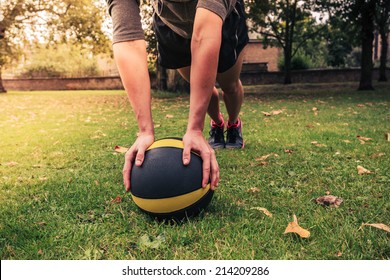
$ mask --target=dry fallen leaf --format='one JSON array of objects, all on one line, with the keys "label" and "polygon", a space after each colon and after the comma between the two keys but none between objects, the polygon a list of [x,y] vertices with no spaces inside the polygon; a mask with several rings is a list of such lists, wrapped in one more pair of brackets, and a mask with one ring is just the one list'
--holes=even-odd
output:
[{"label": "dry fallen leaf", "polygon": [[299,235],[299,236],[303,238],[307,238],[310,236],[310,232],[308,230],[304,229],[303,228],[299,226],[296,215],[294,213],[293,218],[293,222],[290,222],[287,227],[284,233],[284,234],[291,233],[295,233]]},{"label": "dry fallen leaf", "polygon": [[272,110],[271,113],[273,115],[278,115],[282,113],[284,111],[280,110]]},{"label": "dry fallen leaf", "polygon": [[325,144],[321,144],[316,141],[312,141],[311,144],[318,147],[326,147],[326,145]]},{"label": "dry fallen leaf", "polygon": [[359,136],[355,136],[360,140],[365,141],[370,141],[374,139],[370,138],[358,135]]},{"label": "dry fallen leaf", "polygon": [[5,164],[6,165],[12,167],[18,165],[18,162],[12,161]]},{"label": "dry fallen leaf", "polygon": [[390,227],[382,223],[369,224],[365,223],[366,224],[362,224],[361,228],[363,228],[365,226],[369,226],[384,230],[388,232],[390,232]]},{"label": "dry fallen leaf", "polygon": [[266,112],[262,111],[262,114],[263,112],[264,116],[268,116],[267,117],[272,115],[268,112]]},{"label": "dry fallen leaf", "polygon": [[390,141],[390,133],[386,133],[385,136],[386,140],[389,141]]},{"label": "dry fallen leaf", "polygon": [[116,197],[116,198],[111,201],[111,204],[117,203],[121,203],[122,202],[122,198],[119,196]]},{"label": "dry fallen leaf", "polygon": [[318,108],[317,107],[313,107],[312,110],[313,111],[318,111]]},{"label": "dry fallen leaf", "polygon": [[363,104],[357,104],[357,107],[365,107],[365,105]]},{"label": "dry fallen leaf", "polygon": [[119,146],[115,146],[115,151],[121,153],[126,153],[128,150],[128,148]]},{"label": "dry fallen leaf", "polygon": [[272,217],[272,213],[267,210],[266,208],[260,207],[253,207],[249,209],[253,210],[257,210],[262,212],[269,217]]},{"label": "dry fallen leaf", "polygon": [[359,175],[368,174],[372,174],[373,172],[359,165],[360,166],[357,166],[358,173]]},{"label": "dry fallen leaf", "polygon": [[326,195],[316,198],[315,201],[316,203],[325,206],[338,207],[343,201],[342,199],[336,196],[330,195]]},{"label": "dry fallen leaf", "polygon": [[250,193],[255,193],[260,192],[260,189],[256,187],[253,187],[249,189],[246,191]]},{"label": "dry fallen leaf", "polygon": [[170,119],[174,117],[173,115],[169,114],[168,114],[164,117]]},{"label": "dry fallen leaf", "polygon": [[376,153],[371,156],[374,158],[376,158],[381,157],[385,155],[385,153],[381,152],[380,153]]},{"label": "dry fallen leaf", "polygon": [[275,153],[272,153],[265,155],[255,159],[257,161],[263,161],[267,159],[271,156],[278,157],[279,155]]},{"label": "dry fallen leaf", "polygon": [[290,154],[294,153],[293,152],[293,150],[291,149],[285,149],[284,152]]}]

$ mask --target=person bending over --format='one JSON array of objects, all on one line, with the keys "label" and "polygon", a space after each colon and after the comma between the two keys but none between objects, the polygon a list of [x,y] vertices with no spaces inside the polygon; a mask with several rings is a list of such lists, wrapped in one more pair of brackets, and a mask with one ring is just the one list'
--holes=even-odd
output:
[{"label": "person bending over", "polygon": [[[191,151],[198,153],[203,160],[202,185],[206,186],[211,179],[211,190],[219,184],[219,169],[214,150],[218,148],[243,148],[242,125],[239,115],[243,99],[244,91],[239,77],[242,65],[244,48],[249,41],[243,0],[154,0],[153,28],[158,41],[158,64],[169,69],[177,69],[181,76],[190,83],[190,104],[187,128],[183,138],[184,147],[182,159],[185,166],[189,164]],[[123,169],[123,177],[126,191],[130,191],[130,171],[133,163],[139,167],[143,163],[145,151],[154,141],[154,130],[151,109],[150,81],[147,64],[146,44],[141,24],[139,0],[107,0],[109,13],[113,23],[113,48],[115,60],[125,89],[137,119],[139,131],[137,139],[125,155],[125,163]],[[221,90],[227,113],[227,120],[222,116],[219,105],[219,92],[215,86],[217,82]],[[203,135],[206,112],[211,117],[210,135],[207,142]],[[226,126],[226,140],[223,134]]]}]

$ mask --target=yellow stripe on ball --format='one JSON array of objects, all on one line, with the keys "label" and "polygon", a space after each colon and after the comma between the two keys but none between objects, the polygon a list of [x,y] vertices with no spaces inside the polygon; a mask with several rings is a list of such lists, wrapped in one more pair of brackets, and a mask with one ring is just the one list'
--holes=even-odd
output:
[{"label": "yellow stripe on ball", "polygon": [[[173,197],[156,199],[150,199],[140,198],[132,195],[134,202],[142,209],[148,212],[155,213],[170,213],[184,209],[200,199],[208,192],[210,188],[210,183],[205,188],[201,188],[189,193],[182,195]],[[171,139],[166,139],[171,141]]]},{"label": "yellow stripe on ball", "polygon": [[168,138],[166,139],[162,139],[154,142],[147,150],[150,150],[155,148],[166,147],[172,147],[179,148],[183,149],[184,147],[182,140],[176,139]]}]

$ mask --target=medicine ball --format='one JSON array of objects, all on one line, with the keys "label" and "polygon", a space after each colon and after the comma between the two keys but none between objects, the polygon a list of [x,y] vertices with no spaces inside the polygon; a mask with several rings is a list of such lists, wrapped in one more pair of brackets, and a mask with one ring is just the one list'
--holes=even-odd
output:
[{"label": "medicine ball", "polygon": [[191,151],[191,159],[189,165],[183,165],[182,156],[184,144],[181,139],[175,138],[166,138],[155,141],[146,151],[142,166],[137,166],[133,165],[131,172],[131,192],[133,200],[140,209],[148,214],[161,220],[171,219],[178,220],[198,214],[201,210],[205,209],[212,199],[213,192],[210,188],[210,183],[204,188],[202,188],[202,158],[197,154]]}]

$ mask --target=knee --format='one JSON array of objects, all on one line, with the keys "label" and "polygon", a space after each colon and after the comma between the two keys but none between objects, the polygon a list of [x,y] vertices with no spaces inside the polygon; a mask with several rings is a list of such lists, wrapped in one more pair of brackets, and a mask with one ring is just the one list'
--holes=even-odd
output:
[{"label": "knee", "polygon": [[221,88],[224,94],[227,95],[242,95],[243,93],[243,88],[240,79],[237,79],[237,80],[229,82],[228,84],[221,86]]}]

